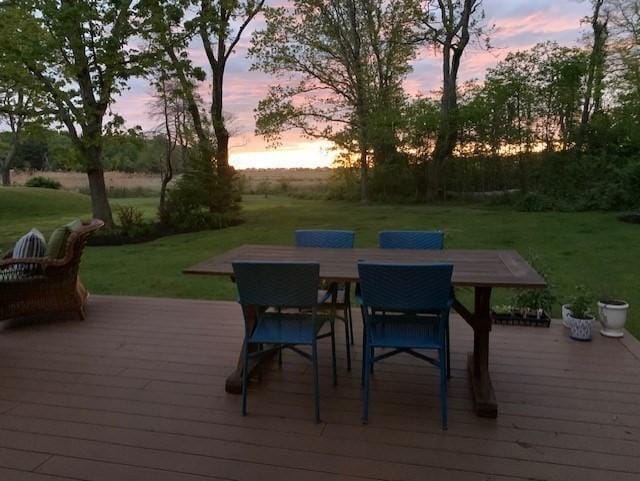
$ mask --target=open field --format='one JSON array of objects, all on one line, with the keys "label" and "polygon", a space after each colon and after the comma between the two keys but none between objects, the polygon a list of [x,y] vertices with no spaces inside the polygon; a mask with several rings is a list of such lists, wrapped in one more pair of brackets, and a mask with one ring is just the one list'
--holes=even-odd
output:
[{"label": "open field", "polygon": [[[516,212],[508,208],[449,204],[429,206],[379,205],[365,206],[340,202],[294,199],[283,197],[246,196],[243,204],[245,224],[227,229],[167,237],[146,244],[114,247],[89,248],[81,271],[86,284],[95,293],[214,299],[234,299],[234,287],[227,279],[184,276],[180,270],[202,260],[244,243],[291,244],[293,230],[297,228],[343,228],[356,230],[358,246],[375,246],[377,232],[382,229],[443,229],[446,233],[446,246],[452,248],[493,248],[516,249],[524,255],[535,254],[552,269],[551,278],[560,301],[568,299],[577,284],[585,284],[595,295],[625,298],[632,305],[630,331],[640,337],[640,316],[632,309],[640,304],[637,267],[640,256],[640,226],[618,222],[614,213],[530,213]],[[0,247],[8,247],[21,234],[35,225],[47,233],[59,224],[80,216],[87,217],[89,210],[89,200],[83,195],[35,189],[0,188]],[[155,198],[138,199],[115,199],[113,203],[134,204],[143,209],[147,216],[154,217]],[[495,302],[503,302],[507,293],[499,291]],[[559,305],[554,314],[559,315]]]},{"label": "open field", "polygon": [[[331,169],[324,168],[316,169],[249,169],[238,171],[244,180],[244,187],[246,191],[266,190],[280,188],[286,183],[288,188],[303,190],[316,189],[327,183],[331,174]],[[137,190],[160,191],[160,175],[152,174],[117,172],[105,172],[105,181],[108,189],[112,190],[116,189],[133,191]],[[64,190],[79,191],[86,191],[88,187],[87,175],[81,172],[38,172],[16,171],[12,176],[12,182],[16,185],[23,185],[31,178],[37,176],[43,176],[59,181]]]}]

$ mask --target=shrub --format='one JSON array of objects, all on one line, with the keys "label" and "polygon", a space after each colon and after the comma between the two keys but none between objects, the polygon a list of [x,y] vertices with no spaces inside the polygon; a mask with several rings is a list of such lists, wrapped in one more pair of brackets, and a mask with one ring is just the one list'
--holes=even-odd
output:
[{"label": "shrub", "polygon": [[239,223],[239,208],[233,208],[226,212],[212,212],[207,206],[207,194],[201,190],[197,184],[190,182],[179,182],[175,187],[168,190],[164,208],[159,214],[160,222],[163,226],[182,231],[209,229],[219,229]]},{"label": "shrub", "polygon": [[265,197],[272,193],[273,189],[270,182],[267,180],[261,180],[256,186],[254,190],[254,193],[260,195],[264,195]]},{"label": "shrub", "polygon": [[146,225],[142,211],[134,206],[126,205],[116,205],[115,210],[119,226],[125,235],[133,235],[143,230]]},{"label": "shrub", "polygon": [[527,192],[516,198],[515,207],[518,210],[526,212],[541,212],[551,210],[553,206],[552,202],[546,195],[534,192]]},{"label": "shrub", "polygon": [[371,171],[370,181],[369,185],[370,197],[375,200],[385,202],[414,202],[418,200],[420,196],[416,180],[417,176],[406,163],[398,161],[384,163],[374,167]]},{"label": "shrub", "polygon": [[360,200],[360,186],[359,173],[355,169],[347,168],[336,168],[332,173],[327,188],[327,198],[333,200],[337,200],[356,201]]},{"label": "shrub", "polygon": [[25,184],[26,187],[45,188],[58,190],[62,187],[59,181],[42,176],[37,176],[29,179]]}]

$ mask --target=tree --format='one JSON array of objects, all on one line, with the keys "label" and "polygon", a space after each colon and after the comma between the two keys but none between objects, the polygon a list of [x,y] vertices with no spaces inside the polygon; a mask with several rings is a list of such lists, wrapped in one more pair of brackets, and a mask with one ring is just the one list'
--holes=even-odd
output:
[{"label": "tree", "polygon": [[34,115],[32,96],[23,88],[18,85],[7,84],[0,79],[0,120],[4,121],[8,126],[11,134],[7,151],[3,158],[0,158],[0,172],[2,179],[2,184],[6,186],[11,185],[11,169],[14,165],[15,159],[22,141],[23,133],[27,123]]},{"label": "tree", "polygon": [[[30,127],[45,123],[47,119],[47,113],[45,107],[45,100],[24,70],[14,63],[11,55],[0,49],[0,122],[8,126],[10,134],[7,151],[3,158],[0,158],[0,173],[3,185],[11,185],[10,173],[20,149],[25,133]],[[8,33],[0,34],[0,40]],[[4,18],[0,15],[0,21]]]},{"label": "tree", "polygon": [[485,14],[481,11],[482,0],[424,0],[422,23],[424,30],[421,38],[432,46],[438,49],[442,55],[443,86],[441,100],[441,116],[439,130],[431,161],[429,173],[432,190],[431,195],[438,195],[438,191],[442,190],[441,176],[444,165],[452,153],[457,143],[458,129],[458,90],[457,80],[463,54],[472,37],[481,38],[484,34],[481,21]]},{"label": "tree", "polygon": [[[193,26],[197,31],[204,47],[211,71],[211,95],[210,116],[216,140],[216,158],[219,175],[226,176],[229,165],[229,132],[225,121],[223,108],[224,94],[224,76],[228,60],[233,53],[248,25],[263,8],[265,0],[200,0],[199,9],[193,20]],[[234,33],[232,28],[234,24],[240,24]]]},{"label": "tree", "polygon": [[599,112],[602,106],[603,82],[606,51],[606,45],[608,34],[609,11],[602,12],[604,0],[591,0],[593,11],[590,21],[593,37],[593,41],[589,58],[586,86],[580,125],[580,135],[578,141],[578,148],[582,145],[584,138],[587,133],[587,128],[592,114]]},{"label": "tree", "polygon": [[26,73],[39,90],[45,94],[57,120],[65,126],[74,145],[82,155],[90,186],[93,216],[102,220],[110,227],[113,223],[111,209],[107,197],[102,160],[104,122],[114,98],[125,86],[129,78],[142,72],[144,56],[133,47],[137,26],[134,2],[130,0],[95,0],[90,2],[78,0],[24,0],[2,9],[1,24],[15,26],[0,35],[0,49],[12,57],[12,62],[21,67],[22,74]]},{"label": "tree", "polygon": [[268,96],[259,103],[257,111],[257,132],[276,143],[285,129],[299,129],[308,137],[329,139],[350,156],[356,156],[360,172],[361,202],[368,201],[368,172],[372,148],[380,158],[396,148],[392,120],[403,99],[401,82],[410,70],[409,60],[414,56],[415,48],[411,41],[417,5],[411,0],[295,0],[287,7],[265,9],[266,28],[254,33],[250,54],[254,60],[252,68],[283,78],[283,82],[270,87]]},{"label": "tree", "polygon": [[[146,18],[145,36],[150,40],[152,48],[166,59],[170,70],[178,79],[199,143],[201,162],[198,168],[205,172],[207,164],[211,166],[212,172],[206,173],[211,182],[208,189],[213,208],[221,210],[234,210],[233,185],[235,172],[229,165],[229,132],[223,108],[224,94],[224,77],[227,65],[248,26],[261,10],[265,0],[161,0],[143,0],[141,4]],[[196,89],[206,76],[204,70],[195,66],[189,56],[188,46],[196,38],[202,42],[211,72],[211,98],[208,119],[198,106]]]},{"label": "tree", "polygon": [[162,64],[156,71],[153,83],[155,90],[154,99],[150,107],[150,113],[153,117],[161,119],[161,124],[157,130],[161,132],[160,137],[164,146],[164,159],[160,169],[161,181],[159,212],[161,219],[166,218],[165,213],[167,187],[173,178],[174,174],[174,158],[178,147],[180,153],[183,166],[191,135],[188,129],[186,116],[187,112],[184,98],[179,83],[170,78],[165,68]]}]

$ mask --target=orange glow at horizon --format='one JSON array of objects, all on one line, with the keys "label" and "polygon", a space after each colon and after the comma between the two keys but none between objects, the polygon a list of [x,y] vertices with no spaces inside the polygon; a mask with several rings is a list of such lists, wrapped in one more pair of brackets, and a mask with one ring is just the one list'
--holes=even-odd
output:
[{"label": "orange glow at horizon", "polygon": [[237,169],[288,168],[306,168],[331,167],[338,154],[330,141],[303,141],[291,143],[281,147],[266,149],[257,145],[241,148],[231,148],[230,157],[230,164]]}]

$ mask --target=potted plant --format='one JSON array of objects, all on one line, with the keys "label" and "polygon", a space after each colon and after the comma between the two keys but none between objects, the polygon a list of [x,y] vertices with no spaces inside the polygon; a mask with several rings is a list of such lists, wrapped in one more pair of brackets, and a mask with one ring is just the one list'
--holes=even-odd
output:
[{"label": "potted plant", "polygon": [[605,298],[605,299],[598,301],[599,320],[603,327],[600,332],[603,336],[617,338],[623,337],[624,333],[623,329],[626,322],[629,306],[627,302],[621,300]]},{"label": "potted plant", "polygon": [[587,289],[583,286],[578,286],[575,294],[570,304],[571,308],[569,313],[570,327],[570,338],[582,341],[590,341],[592,338],[592,325],[594,318],[591,312],[593,304],[592,298]]},{"label": "potted plant", "polygon": [[563,326],[566,328],[570,328],[570,318],[571,304],[564,304],[561,306],[562,322]]}]

